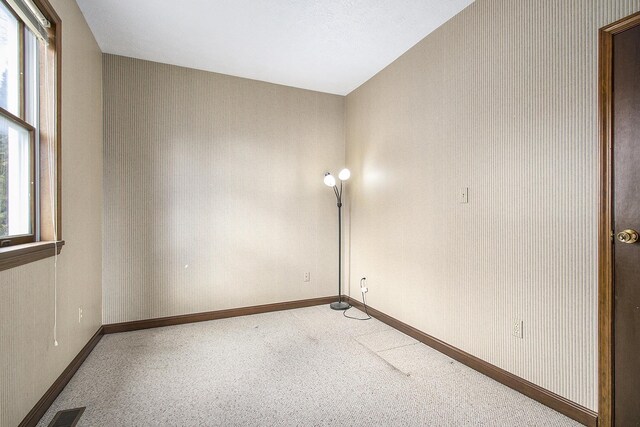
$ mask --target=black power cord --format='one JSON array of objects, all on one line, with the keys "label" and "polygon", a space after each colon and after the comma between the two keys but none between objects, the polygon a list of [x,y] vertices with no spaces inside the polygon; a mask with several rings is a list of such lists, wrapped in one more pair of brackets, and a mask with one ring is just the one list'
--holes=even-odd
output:
[{"label": "black power cord", "polygon": [[347,309],[343,311],[343,316],[350,319],[357,320],[369,320],[372,318],[368,312],[365,295],[369,288],[363,287],[363,283],[366,279],[366,277],[362,277],[360,281],[360,285],[363,303],[365,312],[368,316],[365,318],[361,318],[349,316],[345,312],[354,306],[349,305]]}]

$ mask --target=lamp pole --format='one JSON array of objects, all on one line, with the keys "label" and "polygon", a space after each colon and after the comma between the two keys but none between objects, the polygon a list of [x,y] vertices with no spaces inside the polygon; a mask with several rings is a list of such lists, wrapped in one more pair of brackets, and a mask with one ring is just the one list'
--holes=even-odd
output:
[{"label": "lamp pole", "polygon": [[338,295],[339,299],[338,304],[342,303],[341,282],[341,259],[342,261],[341,254],[341,212],[342,204],[341,200],[342,190],[342,181],[340,187],[340,197],[337,202],[338,212],[338,256],[339,260],[338,265],[339,266],[338,273]]},{"label": "lamp pole", "polygon": [[338,301],[330,304],[330,307],[335,310],[346,310],[351,306],[347,303],[342,301],[341,281],[342,277],[342,271],[341,266],[342,262],[341,245],[341,212],[342,204],[343,182],[347,180],[350,176],[350,173],[348,169],[344,169],[339,173],[340,185],[339,190],[334,179],[329,172],[325,174],[325,184],[332,187],[336,196],[338,211]]}]

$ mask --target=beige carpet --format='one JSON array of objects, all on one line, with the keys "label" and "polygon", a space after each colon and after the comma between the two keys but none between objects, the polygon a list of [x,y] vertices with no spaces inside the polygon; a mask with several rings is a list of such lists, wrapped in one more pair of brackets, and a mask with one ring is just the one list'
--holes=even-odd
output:
[{"label": "beige carpet", "polygon": [[[41,421],[40,426],[46,426],[57,410],[87,406],[79,426],[482,426],[568,426],[577,424],[564,416],[486,377],[376,320],[358,321],[347,319],[327,306],[315,307],[110,335],[104,337]],[[348,314],[361,315],[353,308]]]}]

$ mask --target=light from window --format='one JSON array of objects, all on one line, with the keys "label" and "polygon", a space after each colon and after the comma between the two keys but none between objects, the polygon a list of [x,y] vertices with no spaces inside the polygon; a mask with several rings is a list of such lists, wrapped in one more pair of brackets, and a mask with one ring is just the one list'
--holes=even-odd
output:
[{"label": "light from window", "polygon": [[4,2],[0,0],[0,246],[4,246],[30,242],[36,239],[35,225],[36,221],[35,201],[36,185],[36,169],[38,149],[38,120],[40,108],[39,101],[38,50],[41,44],[33,33]]},{"label": "light from window", "polygon": [[30,132],[0,115],[0,238],[32,234],[32,207],[33,203],[32,184],[32,160],[31,139]]},{"label": "light from window", "polygon": [[0,107],[16,115],[20,115],[20,29],[19,22],[15,16],[0,1]]}]

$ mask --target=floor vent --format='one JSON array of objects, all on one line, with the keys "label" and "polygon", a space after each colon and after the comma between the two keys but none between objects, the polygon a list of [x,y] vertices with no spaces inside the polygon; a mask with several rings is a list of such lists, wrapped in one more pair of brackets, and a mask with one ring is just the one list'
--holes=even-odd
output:
[{"label": "floor vent", "polygon": [[85,407],[70,409],[57,412],[48,427],[75,427],[84,411]]}]

